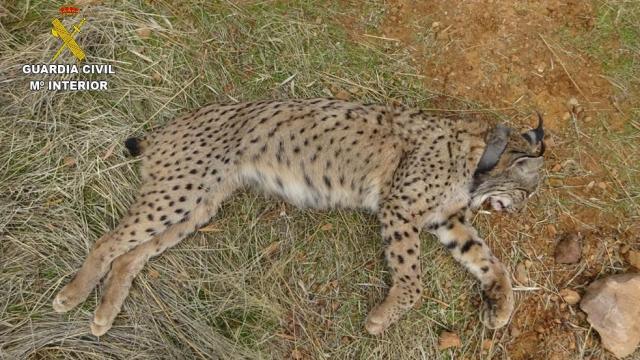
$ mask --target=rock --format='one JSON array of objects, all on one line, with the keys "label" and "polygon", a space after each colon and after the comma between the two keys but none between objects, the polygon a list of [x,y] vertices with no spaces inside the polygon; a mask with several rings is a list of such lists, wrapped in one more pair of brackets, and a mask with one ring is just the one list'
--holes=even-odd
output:
[{"label": "rock", "polygon": [[511,330],[510,328],[510,333],[511,337],[516,338],[520,336],[522,332],[521,331],[516,325],[512,325]]},{"label": "rock", "polygon": [[580,305],[581,309],[588,314],[587,320],[600,335],[603,347],[613,353],[616,357],[621,358],[633,353],[640,342],[640,322],[636,320],[640,317],[640,274],[626,273],[607,277],[596,281],[589,285]]},{"label": "rock", "polygon": [[136,30],[136,32],[141,39],[146,39],[150,37],[151,33],[151,29],[149,28],[143,27],[145,28],[140,28]]},{"label": "rock", "polygon": [[622,244],[619,250],[622,255],[623,253],[623,255],[628,253],[630,249],[630,246],[627,244]]},{"label": "rock", "polygon": [[323,231],[329,231],[333,229],[333,225],[331,223],[327,223],[323,225],[322,224],[321,229]]},{"label": "rock", "polygon": [[438,345],[439,350],[442,350],[454,347],[461,347],[461,341],[458,335],[454,333],[445,331],[440,334],[439,338]]},{"label": "rock", "polygon": [[484,339],[481,346],[483,350],[489,350],[491,349],[493,345],[493,341],[490,339]]},{"label": "rock", "polygon": [[578,303],[579,302],[581,298],[579,294],[575,291],[571,289],[562,289],[559,293],[559,294],[566,303],[570,305],[574,305]]},{"label": "rock", "polygon": [[72,156],[68,156],[63,159],[63,165],[67,167],[75,167],[77,163],[75,159],[76,158],[70,157]]},{"label": "rock", "polygon": [[638,269],[640,269],[640,252],[638,251],[629,251],[628,255],[628,259],[631,265]]},{"label": "rock", "polygon": [[572,264],[576,263],[580,260],[581,256],[581,252],[580,235],[575,233],[570,233],[564,235],[558,242],[555,249],[555,254],[554,254],[556,263],[567,264]]},{"label": "rock", "polygon": [[564,185],[562,179],[556,178],[549,178],[548,180],[548,184],[552,187],[560,187]]},{"label": "rock", "polygon": [[348,92],[344,90],[340,90],[333,96],[337,99],[344,100],[350,100],[351,98],[351,94]]}]

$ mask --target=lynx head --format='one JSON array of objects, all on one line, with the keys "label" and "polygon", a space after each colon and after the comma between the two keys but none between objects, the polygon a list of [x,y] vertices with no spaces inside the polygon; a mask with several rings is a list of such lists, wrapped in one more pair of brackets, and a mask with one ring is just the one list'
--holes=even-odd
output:
[{"label": "lynx head", "polygon": [[496,126],[488,135],[485,150],[478,164],[473,179],[471,207],[478,209],[484,202],[489,201],[494,210],[514,212],[525,206],[526,201],[537,189],[541,176],[545,146],[543,141],[544,133],[542,116],[538,113],[538,127],[520,134],[503,125]]}]

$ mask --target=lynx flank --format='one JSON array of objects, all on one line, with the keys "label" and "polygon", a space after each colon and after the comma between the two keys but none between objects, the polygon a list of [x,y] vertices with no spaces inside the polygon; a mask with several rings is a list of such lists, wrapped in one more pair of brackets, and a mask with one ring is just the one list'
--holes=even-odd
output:
[{"label": "lynx flank", "polygon": [[422,286],[419,236],[421,231],[431,232],[480,282],[483,293],[481,320],[489,328],[503,327],[508,321],[515,305],[509,274],[469,222],[470,214],[488,201],[495,210],[519,210],[538,186],[544,151],[542,117],[537,128],[521,134],[506,127],[468,118],[445,118],[407,107],[354,103],[332,99],[311,99],[250,102],[230,105],[212,104],[178,118],[163,128],[140,139],[130,137],[125,144],[133,156],[140,155],[142,184],[137,199],[116,228],[98,239],[76,276],[54,297],[53,306],[57,312],[66,312],[85,300],[92,290],[106,274],[105,289],[91,325],[92,333],[99,336],[109,330],[127,295],[133,280],[148,260],[173,246],[212,218],[224,200],[240,187],[249,186],[278,195],[296,206],[318,208],[360,208],[376,213],[380,222],[385,258],[392,275],[392,284],[384,300],[369,313],[365,326],[370,334],[380,334],[415,304],[421,296]]}]

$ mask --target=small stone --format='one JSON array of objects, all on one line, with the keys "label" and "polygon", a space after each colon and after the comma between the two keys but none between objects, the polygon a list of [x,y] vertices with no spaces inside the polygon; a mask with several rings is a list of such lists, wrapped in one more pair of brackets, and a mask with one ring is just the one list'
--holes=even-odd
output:
[{"label": "small stone", "polygon": [[512,326],[510,330],[510,333],[511,337],[516,338],[519,336],[520,336],[521,332],[520,330],[517,326],[513,325]]},{"label": "small stone", "polygon": [[558,163],[554,165],[551,170],[554,172],[560,172],[558,171],[562,170],[562,164],[560,163]]},{"label": "small stone", "polygon": [[63,165],[67,167],[75,167],[77,163],[74,157],[68,156],[63,159]]},{"label": "small stone", "polygon": [[537,325],[534,329],[537,333],[541,334],[545,333],[545,328],[541,325]]},{"label": "small stone", "polygon": [[554,255],[556,263],[565,264],[573,264],[579,262],[581,255],[582,251],[580,241],[580,235],[576,233],[570,233],[564,235],[559,241],[556,246]]},{"label": "small stone", "polygon": [[337,92],[334,97],[341,100],[348,100],[351,98],[351,94],[347,91],[343,90],[341,90]]},{"label": "small stone", "polygon": [[136,30],[136,32],[141,39],[146,39],[150,37],[151,33],[151,30],[152,29],[144,27],[146,28],[140,28]]},{"label": "small stone", "polygon": [[439,350],[442,350],[454,347],[457,348],[461,347],[461,341],[458,335],[455,333],[445,331],[440,334],[439,338],[438,345]]},{"label": "small stone", "polygon": [[620,253],[624,255],[625,254],[629,252],[631,247],[627,244],[622,244],[620,247]]},{"label": "small stone", "polygon": [[578,303],[579,302],[581,298],[578,292],[575,291],[571,289],[562,289],[559,293],[560,297],[568,304],[570,305],[574,305]]},{"label": "small stone", "polygon": [[263,253],[266,258],[272,258],[280,249],[280,242],[278,241],[274,241],[266,247],[263,251]]},{"label": "small stone", "polygon": [[546,228],[547,228],[547,232],[548,232],[550,237],[555,237],[557,234],[557,230],[556,226],[552,224],[548,224]]},{"label": "small stone", "polygon": [[482,341],[482,345],[481,345],[483,350],[490,350],[493,345],[493,343],[491,339],[486,339]]},{"label": "small stone", "polygon": [[636,320],[640,317],[640,274],[633,273],[615,275],[600,279],[590,284],[580,304],[581,309],[588,314],[587,320],[599,334],[604,348],[610,351],[619,358],[632,354],[640,343],[640,322]]},{"label": "small stone", "polygon": [[599,188],[603,190],[605,190],[607,188],[607,184],[604,182],[599,182],[595,185]]},{"label": "small stone", "polygon": [[553,187],[559,187],[563,186],[563,182],[562,179],[556,178],[549,178],[548,181],[549,185]]},{"label": "small stone", "polygon": [[571,119],[571,114],[570,112],[566,112],[562,115],[562,119],[563,121],[567,121]]},{"label": "small stone", "polygon": [[321,229],[323,231],[329,231],[333,229],[333,225],[331,223],[327,223],[323,225],[322,224]]},{"label": "small stone", "polygon": [[638,269],[640,269],[640,252],[636,251],[629,251],[628,257],[629,263],[633,266]]}]

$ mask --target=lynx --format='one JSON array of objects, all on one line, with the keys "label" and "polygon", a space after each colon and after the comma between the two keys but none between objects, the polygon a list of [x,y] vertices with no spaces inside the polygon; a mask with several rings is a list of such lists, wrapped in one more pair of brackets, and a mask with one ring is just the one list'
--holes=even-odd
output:
[{"label": "lynx", "polygon": [[376,213],[380,222],[386,262],[392,275],[392,283],[383,301],[369,313],[364,326],[370,334],[380,334],[417,303],[422,294],[420,233],[426,231],[436,235],[445,248],[480,281],[483,297],[480,320],[489,328],[499,328],[507,323],[515,306],[509,272],[494,255],[470,223],[470,216],[486,203],[498,211],[518,211],[536,189],[541,177],[544,149],[542,119],[540,114],[537,128],[520,133],[508,127],[462,116],[446,117],[402,106],[354,103],[335,99],[306,99],[251,102],[227,105],[212,104],[175,119],[166,126],[141,138],[129,138],[124,144],[133,156],[141,156],[141,186],[137,199],[117,227],[97,240],[77,275],[54,297],[53,306],[57,312],[66,312],[85,300],[92,290],[106,274],[105,289],[91,325],[91,332],[98,337],[108,331],[128,294],[132,282],[148,260],[175,245],[213,217],[223,201],[241,187],[250,186],[281,197],[298,207],[363,209]]}]

